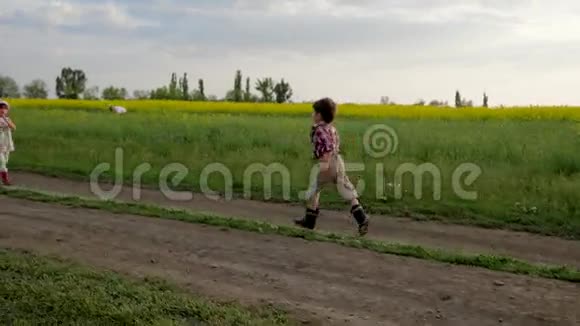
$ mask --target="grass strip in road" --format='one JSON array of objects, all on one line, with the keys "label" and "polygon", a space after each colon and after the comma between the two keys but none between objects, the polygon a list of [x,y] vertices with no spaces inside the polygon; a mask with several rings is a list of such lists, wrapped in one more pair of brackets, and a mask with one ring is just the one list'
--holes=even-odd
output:
[{"label": "grass strip in road", "polygon": [[492,270],[572,282],[580,282],[580,272],[577,268],[566,266],[552,266],[532,263],[509,257],[483,254],[475,255],[436,249],[373,240],[334,233],[318,232],[310,231],[287,226],[274,225],[269,223],[238,218],[234,218],[202,213],[195,213],[187,211],[137,203],[130,203],[89,199],[72,196],[63,196],[25,189],[13,188],[0,188],[0,195],[4,195],[9,197],[63,205],[68,207],[79,208],[98,209],[120,214],[131,214],[163,219],[167,219],[258,233],[298,238],[313,241],[332,243],[353,248],[364,249],[383,254],[389,254],[446,263],[484,268]]},{"label": "grass strip in road", "polygon": [[185,293],[162,281],[149,279],[135,280],[113,273],[96,270],[74,264],[56,258],[40,257],[23,251],[0,250],[0,320],[0,324],[5,325],[201,325],[291,325],[284,313],[271,308],[251,310],[232,304],[221,304]]}]

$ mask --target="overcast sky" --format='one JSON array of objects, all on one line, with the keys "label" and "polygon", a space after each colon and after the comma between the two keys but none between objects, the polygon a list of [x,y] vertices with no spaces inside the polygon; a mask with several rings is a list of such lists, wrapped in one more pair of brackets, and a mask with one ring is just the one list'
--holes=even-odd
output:
[{"label": "overcast sky", "polygon": [[36,78],[48,80],[52,92],[55,78],[63,66],[82,68],[88,74],[88,86],[123,86],[129,89],[150,89],[167,83],[171,72],[188,73],[191,79],[204,78],[207,93],[223,97],[226,91],[232,88],[235,70],[240,68],[245,76],[284,78],[293,86],[296,100],[309,100],[329,95],[341,102],[378,102],[381,96],[388,96],[397,103],[410,103],[420,98],[452,100],[455,90],[459,89],[464,96],[479,103],[485,90],[489,93],[491,104],[580,104],[580,1],[572,0],[284,0],[61,0],[0,0],[0,74],[12,76],[21,84]]}]

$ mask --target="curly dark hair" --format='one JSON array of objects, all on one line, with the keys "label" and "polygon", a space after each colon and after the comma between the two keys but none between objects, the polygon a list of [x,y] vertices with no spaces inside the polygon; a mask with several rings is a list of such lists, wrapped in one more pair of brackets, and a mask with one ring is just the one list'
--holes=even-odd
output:
[{"label": "curly dark hair", "polygon": [[326,123],[330,123],[334,120],[336,113],[337,106],[336,104],[332,99],[328,98],[324,98],[317,101],[313,104],[313,108],[315,112],[319,113],[322,117],[322,118]]}]

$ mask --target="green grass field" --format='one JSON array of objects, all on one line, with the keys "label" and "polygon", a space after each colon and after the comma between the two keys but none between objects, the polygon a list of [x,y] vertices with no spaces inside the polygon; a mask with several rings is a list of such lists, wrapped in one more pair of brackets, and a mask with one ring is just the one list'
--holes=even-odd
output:
[{"label": "green grass field", "polygon": [[290,325],[284,313],[271,309],[248,309],[230,304],[220,304],[202,298],[194,297],[159,280],[132,280],[112,273],[95,270],[56,259],[40,257],[27,253],[14,251],[0,250],[0,324],[5,325],[172,325]]},{"label": "green grass field", "polygon": [[[572,119],[521,120],[503,119],[427,119],[363,118],[338,117],[337,123],[342,139],[342,150],[347,163],[365,163],[365,171],[349,173],[353,181],[364,180],[366,186],[362,199],[372,212],[405,215],[492,227],[501,227],[576,238],[580,238],[580,126]],[[278,116],[253,114],[201,113],[165,110],[150,110],[118,116],[99,110],[44,109],[30,106],[20,110],[15,105],[12,115],[19,128],[15,134],[16,152],[11,156],[10,168],[28,170],[56,175],[86,178],[100,162],[114,163],[115,147],[124,148],[124,182],[131,182],[134,167],[149,162],[153,168],[142,177],[147,185],[158,186],[159,171],[169,163],[181,163],[189,169],[189,175],[177,188],[198,190],[201,172],[209,163],[223,163],[233,173],[233,189],[238,194],[242,194],[244,170],[252,163],[282,163],[290,172],[292,201],[299,201],[298,192],[307,189],[312,160],[308,135],[311,122],[307,114]],[[441,200],[433,200],[433,179],[427,176],[423,185],[423,200],[414,198],[413,179],[408,175],[402,180],[403,198],[395,198],[393,180],[397,167],[408,162],[420,164],[427,162],[434,164],[441,172]],[[398,152],[379,160],[370,158],[363,148],[363,134],[373,124],[387,124],[397,132],[399,140]],[[478,200],[465,200],[458,197],[452,189],[452,172],[462,163],[473,163],[482,168],[482,175],[467,189],[478,191]],[[385,198],[377,198],[376,165],[384,164]],[[323,196],[323,206],[342,209],[347,207],[332,190]],[[264,199],[262,177],[256,176],[252,182],[253,199]],[[216,174],[210,177],[209,184],[214,189],[224,190],[224,178]],[[274,200],[282,200],[282,178],[274,176]]]}]

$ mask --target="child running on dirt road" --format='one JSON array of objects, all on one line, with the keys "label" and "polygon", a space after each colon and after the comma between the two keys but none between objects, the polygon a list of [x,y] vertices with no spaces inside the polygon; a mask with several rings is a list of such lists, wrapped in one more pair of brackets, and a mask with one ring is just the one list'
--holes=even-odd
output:
[{"label": "child running on dirt road", "polygon": [[7,102],[0,100],[0,179],[3,185],[7,186],[12,184],[11,183],[8,176],[7,162],[8,163],[10,153],[15,150],[12,138],[12,131],[16,129],[15,125],[9,117],[8,113],[10,109],[10,106]]},{"label": "child running on dirt road", "polygon": [[358,229],[359,235],[363,236],[368,233],[369,219],[366,215],[358,199],[358,195],[354,187],[346,174],[344,162],[339,152],[340,148],[340,141],[339,136],[333,124],[337,108],[337,106],[333,100],[328,98],[324,98],[314,103],[313,108],[314,109],[313,116],[314,124],[312,128],[310,137],[313,147],[314,157],[320,162],[320,168],[316,181],[311,187],[307,194],[307,205],[305,217],[294,221],[297,225],[308,229],[314,229],[316,225],[316,221],[319,215],[319,201],[320,193],[323,187],[330,184],[336,185],[340,195],[352,204],[351,213],[358,225]]}]

